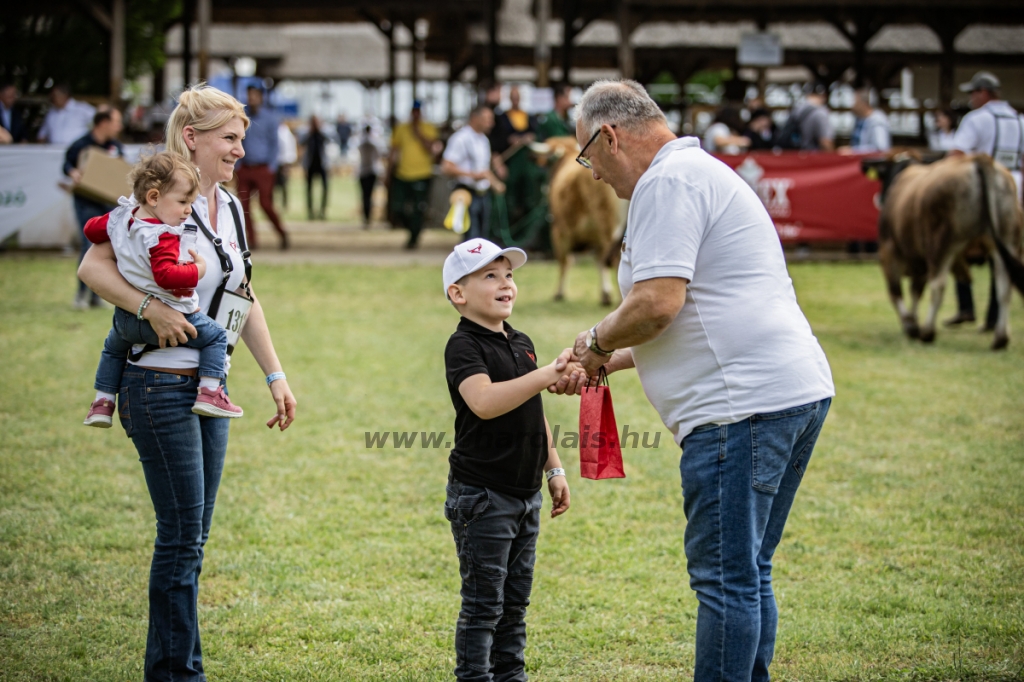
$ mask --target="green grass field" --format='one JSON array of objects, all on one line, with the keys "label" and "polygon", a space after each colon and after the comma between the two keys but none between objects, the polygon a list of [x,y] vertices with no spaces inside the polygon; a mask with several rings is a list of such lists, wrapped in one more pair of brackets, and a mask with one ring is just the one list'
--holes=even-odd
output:
[{"label": "green grass field", "polygon": [[[329,177],[328,200],[326,214],[327,220],[355,223],[361,220],[361,197],[357,177],[350,174],[344,176],[333,174]],[[284,198],[279,189],[275,193],[275,205],[286,225],[307,220],[307,189],[305,177],[301,169],[293,169],[288,181],[287,207],[283,203]],[[318,177],[313,186],[313,203],[314,211],[319,211],[322,187]],[[256,208],[257,220],[266,220],[261,208]]]},{"label": "green grass field", "polygon": [[[254,277],[299,406],[299,420],[283,435],[262,426],[273,410],[261,373],[244,348],[236,354],[231,397],[247,411],[234,429],[204,568],[200,605],[205,661],[211,681],[445,680],[453,666],[451,643],[459,604],[457,558],[442,508],[447,467],[444,449],[367,449],[364,432],[452,430],[453,414],[443,377],[443,346],[457,319],[441,295],[440,268],[399,269],[296,265],[260,268]],[[1020,680],[1024,668],[1024,306],[1012,302],[1017,333],[1007,352],[991,353],[988,338],[969,330],[942,332],[933,347],[902,339],[876,264],[795,264],[791,269],[800,301],[832,363],[838,393],[776,558],[776,587],[782,616],[774,672],[777,680]],[[64,258],[0,258],[0,355],[4,360],[0,454],[0,680],[140,680],[147,621],[147,577],[155,524],[137,456],[118,425],[108,431],[81,427],[110,311],[72,312],[73,262]],[[661,432],[660,448],[624,450],[628,479],[598,482],[579,479],[577,453],[563,450],[574,502],[566,516],[543,523],[530,625],[528,667],[535,680],[679,680],[692,674],[696,604],[686,577],[677,450],[632,374],[612,375],[617,420],[634,430]],[[568,303],[552,303],[556,270],[552,263],[532,263],[517,274],[521,295],[511,322],[531,334],[544,361],[601,317],[594,270],[585,265],[573,272]],[[544,395],[551,425],[574,428],[579,399]]]}]

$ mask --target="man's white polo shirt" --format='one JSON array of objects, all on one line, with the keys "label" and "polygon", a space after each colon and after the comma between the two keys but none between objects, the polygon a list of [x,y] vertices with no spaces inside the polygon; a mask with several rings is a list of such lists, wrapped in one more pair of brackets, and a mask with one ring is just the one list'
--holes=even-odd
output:
[{"label": "man's white polo shirt", "polygon": [[[470,125],[466,124],[451,136],[443,154],[443,159],[448,160],[459,168],[473,172],[481,172],[489,169],[491,161],[491,149],[489,141],[486,135],[476,132]],[[457,180],[462,184],[472,187],[479,191],[486,191],[490,186],[490,181],[486,179],[474,180],[467,176],[459,176]]]},{"label": "man's white polo shirt", "polygon": [[666,143],[636,186],[629,209],[624,249],[617,279],[624,297],[637,281],[671,276],[689,280],[684,307],[661,336],[631,349],[645,393],[679,443],[697,426],[712,423],[733,423],[761,413],[778,411],[834,396],[834,387],[827,359],[797,303],[777,233],[768,214],[755,192],[730,168],[700,149],[698,139],[690,137]]},{"label": "man's white polo shirt", "polygon": [[953,148],[966,153],[987,153],[1010,170],[1017,185],[1019,201],[1024,194],[1024,184],[1022,180],[1021,166],[1024,161],[1024,115],[1019,114],[1010,104],[1003,100],[993,100],[965,115],[954,135]]},{"label": "man's white polo shirt", "polygon": [[70,98],[62,109],[52,108],[48,111],[38,135],[40,139],[45,137],[50,144],[68,146],[89,132],[95,112],[95,108],[87,103]]}]

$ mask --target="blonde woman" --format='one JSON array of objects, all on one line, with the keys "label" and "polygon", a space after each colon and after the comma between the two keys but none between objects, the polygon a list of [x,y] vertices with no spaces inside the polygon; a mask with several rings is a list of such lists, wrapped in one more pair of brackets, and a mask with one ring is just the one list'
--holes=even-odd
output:
[{"label": "blonde woman", "polygon": [[[202,417],[190,412],[197,395],[198,351],[180,345],[196,332],[183,315],[133,287],[119,274],[109,242],[92,246],[78,271],[82,280],[105,300],[150,322],[161,342],[160,348],[148,346],[126,366],[118,395],[118,415],[138,452],[156,515],[157,533],[149,583],[149,625],[145,663],[145,680],[204,680],[197,612],[198,581],[226,451],[231,420]],[[215,318],[224,300],[238,294],[249,297],[244,233],[239,200],[219,185],[231,179],[236,162],[244,155],[242,143],[249,121],[241,104],[231,96],[202,84],[185,90],[167,123],[167,149],[189,159],[200,170],[201,190],[186,224],[198,225],[197,250],[209,267],[196,288],[201,311]],[[266,425],[284,430],[294,420],[296,403],[278,360],[261,304],[252,293],[250,309],[240,335],[266,376],[276,413]]]}]

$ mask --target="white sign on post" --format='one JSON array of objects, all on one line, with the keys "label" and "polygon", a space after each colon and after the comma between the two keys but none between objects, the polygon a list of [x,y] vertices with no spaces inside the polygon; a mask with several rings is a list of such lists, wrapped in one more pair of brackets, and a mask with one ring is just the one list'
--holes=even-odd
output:
[{"label": "white sign on post", "polygon": [[783,51],[779,35],[762,32],[760,33],[751,33],[742,35],[740,44],[737,50],[737,63],[741,66],[779,66],[783,64]]}]

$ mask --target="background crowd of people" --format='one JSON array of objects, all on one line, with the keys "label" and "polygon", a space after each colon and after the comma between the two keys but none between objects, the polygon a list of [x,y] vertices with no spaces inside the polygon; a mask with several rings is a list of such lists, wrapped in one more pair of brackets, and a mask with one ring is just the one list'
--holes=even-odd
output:
[{"label": "background crowd of people", "polygon": [[[256,86],[247,88],[245,109],[252,123],[242,143],[246,154],[234,170],[237,192],[244,210],[249,248],[261,247],[253,222],[253,199],[276,232],[280,249],[289,248],[289,234],[277,205],[288,207],[290,179],[300,172],[305,181],[307,220],[327,220],[332,184],[352,182],[360,199],[359,215],[365,228],[382,221],[408,232],[405,248],[416,249],[431,216],[436,215],[442,191],[434,183],[447,182],[447,189],[464,188],[471,194],[469,235],[497,237],[490,228],[499,217],[505,226],[547,222],[545,187],[552,169],[537,146],[552,137],[575,136],[572,90],[567,84],[553,87],[550,110],[530,113],[517,84],[482,83],[478,103],[461,126],[439,126],[425,119],[422,102],[415,101],[408,114],[389,131],[372,115],[352,124],[342,115],[331,123],[314,114],[305,119],[287,118],[271,104],[266,90]],[[695,130],[707,152],[728,154],[777,149],[857,154],[888,153],[893,147],[893,132],[878,89],[867,87],[854,90],[849,111],[855,117],[851,133],[837,145],[836,111],[829,107],[834,92],[821,82],[807,85],[788,111],[770,107],[759,97],[721,104],[704,130]],[[75,98],[67,85],[55,84],[49,92],[46,110],[21,105],[14,83],[0,83],[0,143],[46,143],[68,147],[64,170],[72,186],[80,180],[79,159],[82,149],[98,146],[113,156],[123,155],[120,140],[124,126],[121,112],[107,104],[93,105]],[[928,146],[934,152],[997,153],[990,129],[997,130],[999,116],[1012,120],[1017,113],[999,97],[1000,83],[994,75],[982,72],[968,86],[972,111],[960,125],[960,113],[946,106],[931,113],[927,135]],[[75,216],[79,225],[111,208],[75,194]],[[961,321],[973,319],[969,276],[960,277]],[[74,301],[79,308],[100,304],[82,285]],[[534,230],[530,247],[545,249],[546,230]],[[1001,142],[1013,146],[1023,133],[1010,125]]]}]

